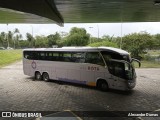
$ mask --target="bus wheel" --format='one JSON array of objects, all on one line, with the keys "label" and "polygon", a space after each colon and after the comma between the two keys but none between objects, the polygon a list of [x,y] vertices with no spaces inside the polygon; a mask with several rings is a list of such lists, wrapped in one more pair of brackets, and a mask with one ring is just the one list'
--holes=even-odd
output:
[{"label": "bus wheel", "polygon": [[98,88],[103,91],[108,91],[109,89],[108,85],[106,81],[100,81],[98,84]]},{"label": "bus wheel", "polygon": [[42,77],[44,81],[48,82],[49,81],[49,77],[48,73],[44,72],[46,73],[43,73]]},{"label": "bus wheel", "polygon": [[41,76],[40,72],[35,72],[35,79],[37,80],[41,80]]}]

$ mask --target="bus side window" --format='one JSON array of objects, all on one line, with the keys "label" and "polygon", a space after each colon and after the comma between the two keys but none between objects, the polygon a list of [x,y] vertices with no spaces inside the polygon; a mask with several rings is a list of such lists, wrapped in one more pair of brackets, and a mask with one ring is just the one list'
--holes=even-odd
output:
[{"label": "bus side window", "polygon": [[40,60],[45,60],[46,58],[45,52],[40,52]]},{"label": "bus side window", "polygon": [[88,52],[90,53],[86,53],[85,63],[90,63],[99,65],[104,66],[104,63],[102,58],[99,53],[100,52]]},{"label": "bus side window", "polygon": [[62,61],[63,63],[63,54],[64,53],[60,52],[59,53],[58,61]]},{"label": "bus side window", "polygon": [[24,51],[24,58],[29,59],[29,55],[27,51]]},{"label": "bus side window", "polygon": [[38,60],[38,52],[32,52],[32,60]]},{"label": "bus side window", "polygon": [[110,55],[106,54],[103,55],[104,58],[107,62],[111,60],[109,59],[113,59],[112,58]]},{"label": "bus side window", "polygon": [[26,51],[24,52],[24,56],[27,60],[28,59],[32,60],[34,58],[33,53],[32,51]]},{"label": "bus side window", "polygon": [[52,59],[50,60],[55,61],[59,61],[59,53],[57,52],[52,52]]},{"label": "bus side window", "polygon": [[85,53],[82,53],[78,52],[76,53],[72,53],[72,62],[80,63],[84,63],[85,61]]},{"label": "bus side window", "polygon": [[48,52],[47,50],[46,55],[46,60],[52,61],[53,54],[51,53],[53,52]]},{"label": "bus side window", "polygon": [[63,53],[63,61],[66,62],[71,62],[71,53]]}]

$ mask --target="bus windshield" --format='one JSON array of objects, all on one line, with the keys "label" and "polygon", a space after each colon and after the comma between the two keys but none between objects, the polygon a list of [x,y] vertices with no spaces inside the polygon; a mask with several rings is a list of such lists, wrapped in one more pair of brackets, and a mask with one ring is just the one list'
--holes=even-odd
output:
[{"label": "bus windshield", "polygon": [[126,54],[122,55],[118,53],[109,51],[101,51],[101,53],[102,55],[105,60],[106,61],[110,59],[123,60],[128,61],[126,62],[131,62],[131,59],[129,54]]},{"label": "bus windshield", "polygon": [[131,64],[131,60],[129,54],[123,55],[118,54],[113,52],[103,51],[100,53],[102,54],[105,61],[108,67],[109,72],[113,75],[119,77],[123,79],[127,79],[130,80],[132,79],[134,70],[132,69],[134,69],[132,65]]},{"label": "bus windshield", "polygon": [[132,71],[133,73],[132,68],[130,64],[130,63],[124,61],[111,59],[108,61],[107,60],[107,64],[109,72],[113,75],[124,79],[131,80],[132,78]]}]

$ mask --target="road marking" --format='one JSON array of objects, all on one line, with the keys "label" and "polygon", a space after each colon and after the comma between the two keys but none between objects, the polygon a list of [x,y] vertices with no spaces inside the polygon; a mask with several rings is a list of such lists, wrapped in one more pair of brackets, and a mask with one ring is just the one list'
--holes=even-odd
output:
[{"label": "road marking", "polygon": [[65,110],[63,111],[67,111],[71,113],[79,120],[84,120],[82,119],[73,112],[70,110]]}]

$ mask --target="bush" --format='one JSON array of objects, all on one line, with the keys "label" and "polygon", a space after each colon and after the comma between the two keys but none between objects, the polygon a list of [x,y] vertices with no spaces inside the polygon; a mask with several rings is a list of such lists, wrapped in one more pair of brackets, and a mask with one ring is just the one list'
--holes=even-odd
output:
[{"label": "bush", "polygon": [[89,44],[88,46],[95,47],[105,46],[109,47],[113,47],[118,48],[118,45],[115,43],[107,41],[103,41],[101,42],[97,42]]},{"label": "bush", "polygon": [[160,54],[159,56],[154,56],[149,54],[145,54],[147,55],[144,55],[144,60],[148,61],[159,62],[160,58]]}]

